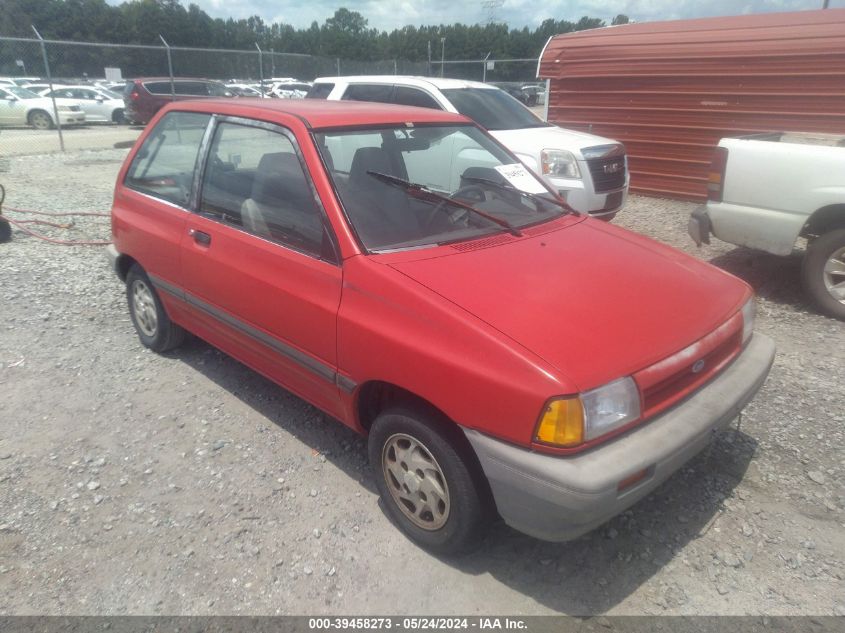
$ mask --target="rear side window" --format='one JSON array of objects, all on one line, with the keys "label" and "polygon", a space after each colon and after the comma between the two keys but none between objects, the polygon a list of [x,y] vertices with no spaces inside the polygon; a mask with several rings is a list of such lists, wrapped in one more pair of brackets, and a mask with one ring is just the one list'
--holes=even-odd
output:
[{"label": "rear side window", "polygon": [[210,118],[208,114],[177,112],[170,112],[163,117],[145,140],[132,162],[126,176],[125,185],[136,190],[181,206],[187,206],[195,173],[199,149]]},{"label": "rear side window", "polygon": [[375,102],[388,103],[392,103],[393,85],[387,84],[353,84],[348,87],[342,98],[344,100],[351,100]]},{"label": "rear side window", "polygon": [[427,93],[420,89],[403,86],[396,86],[394,100],[396,104],[436,109],[442,109],[435,99]]},{"label": "rear side window", "polygon": [[[162,95],[166,94],[169,95],[171,94],[171,84],[168,80],[168,82],[147,82],[143,84],[144,86],[151,94]],[[180,94],[177,90],[175,94]]]},{"label": "rear side window", "polygon": [[321,211],[317,205],[311,184],[302,168],[291,139],[281,133],[260,127],[224,122],[217,127],[204,175],[199,212],[214,219],[237,226],[250,233],[318,257],[330,246],[325,242]]},{"label": "rear side window", "polygon": [[209,96],[209,84],[204,82],[192,81],[177,81],[175,84],[175,94],[179,95],[196,96]]}]

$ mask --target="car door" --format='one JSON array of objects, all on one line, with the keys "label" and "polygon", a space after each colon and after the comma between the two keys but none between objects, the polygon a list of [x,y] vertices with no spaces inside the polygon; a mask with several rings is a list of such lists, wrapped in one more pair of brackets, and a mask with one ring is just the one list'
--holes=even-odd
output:
[{"label": "car door", "polygon": [[104,98],[97,92],[91,89],[85,88],[78,88],[73,91],[72,97],[80,101],[82,107],[85,112],[87,121],[110,121],[110,115],[107,111],[109,106],[105,104]]},{"label": "car door", "polygon": [[22,126],[28,124],[27,119],[27,105],[26,100],[19,97],[11,91],[0,89],[0,118],[0,122],[6,125]]},{"label": "car door", "polygon": [[324,210],[308,174],[295,135],[285,127],[234,117],[219,117],[210,139],[195,212],[190,218],[182,240],[182,269],[186,296],[196,331],[214,344],[318,406],[336,415],[341,414],[336,378],[336,318],[341,296],[342,272]]},{"label": "car door", "polygon": [[13,125],[22,124],[22,122],[18,121],[19,116],[16,114],[15,105],[16,102],[11,94],[2,88],[0,88],[0,124],[5,125]]},{"label": "car door", "polygon": [[198,163],[199,150],[212,116],[208,114],[173,111],[164,115],[146,137],[128,167],[122,186],[116,188],[114,201],[113,228],[115,235],[119,235],[122,252],[137,261],[150,277],[168,311],[178,322],[185,309],[180,297],[182,281],[180,258],[181,241],[185,231]]}]

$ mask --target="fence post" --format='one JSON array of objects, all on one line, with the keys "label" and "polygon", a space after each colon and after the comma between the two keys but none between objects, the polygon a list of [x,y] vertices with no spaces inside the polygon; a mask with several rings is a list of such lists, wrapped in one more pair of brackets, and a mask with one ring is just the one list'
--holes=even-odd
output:
[{"label": "fence post", "polygon": [[258,51],[259,61],[259,73],[262,96],[264,95],[264,84],[263,61],[263,52],[256,41],[255,46]]},{"label": "fence post", "polygon": [[59,138],[61,151],[64,152],[65,148],[62,129],[55,98],[53,95],[53,83],[47,55],[45,42],[33,24],[31,26],[32,29],[40,42],[40,44],[45,70],[48,81],[55,120]]},{"label": "fence post", "polygon": [[340,58],[336,58],[337,76],[339,76],[341,75],[341,71]]},{"label": "fence post", "polygon": [[175,87],[173,70],[171,54],[171,50],[168,44],[161,34],[159,36],[166,49],[167,58],[168,62],[168,68],[170,80],[171,88],[171,100],[175,102]]},{"label": "fence post", "polygon": [[432,75],[432,55],[431,42],[429,39],[427,43],[428,67],[428,76],[431,77]]},{"label": "fence post", "polygon": [[487,55],[482,62],[483,66],[482,81],[484,83],[486,83],[487,62],[489,58],[492,53],[492,51],[487,53]]},{"label": "fence post", "polygon": [[393,64],[394,70],[393,74],[396,75],[398,75],[397,59],[393,59]]}]

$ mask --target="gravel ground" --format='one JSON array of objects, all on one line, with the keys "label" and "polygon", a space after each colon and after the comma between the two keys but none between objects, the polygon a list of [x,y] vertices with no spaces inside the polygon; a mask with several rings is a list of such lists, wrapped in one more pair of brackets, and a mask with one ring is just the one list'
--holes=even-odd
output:
[{"label": "gravel ground", "polygon": [[[779,350],[769,381],[744,413],[740,429],[724,432],[711,447],[644,501],[587,536],[566,544],[545,544],[498,525],[478,553],[456,561],[436,559],[409,543],[381,513],[367,469],[363,441],[307,404],[195,338],[172,354],[160,356],[143,349],[132,330],[120,284],[110,271],[102,248],[57,247],[17,233],[0,251],[0,614],[316,614],[320,613],[707,614],[845,614],[845,498],[842,445],[845,416],[845,327],[810,310],[799,289],[799,258],[777,258],[721,244],[696,250],[684,231],[691,204],[633,196],[617,223],[693,253],[748,280],[759,293],[758,330],[775,338]],[[113,182],[126,149],[13,158],[0,175],[12,206],[49,210],[109,210]],[[62,234],[80,239],[108,236],[107,219],[89,218]]]}]

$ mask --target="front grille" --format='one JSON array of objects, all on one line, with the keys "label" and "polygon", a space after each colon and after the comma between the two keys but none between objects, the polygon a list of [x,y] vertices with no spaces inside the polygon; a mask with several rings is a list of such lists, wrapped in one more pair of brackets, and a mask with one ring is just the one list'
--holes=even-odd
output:
[{"label": "front grille", "polygon": [[587,159],[587,163],[592,177],[595,191],[599,193],[621,188],[625,185],[626,177],[625,155],[619,155],[606,158]]},{"label": "front grille", "polygon": [[642,394],[643,400],[643,417],[647,418],[671,406],[697,389],[716,375],[741,352],[742,318],[738,312],[721,326],[695,343],[677,353],[634,374],[634,378]]}]

